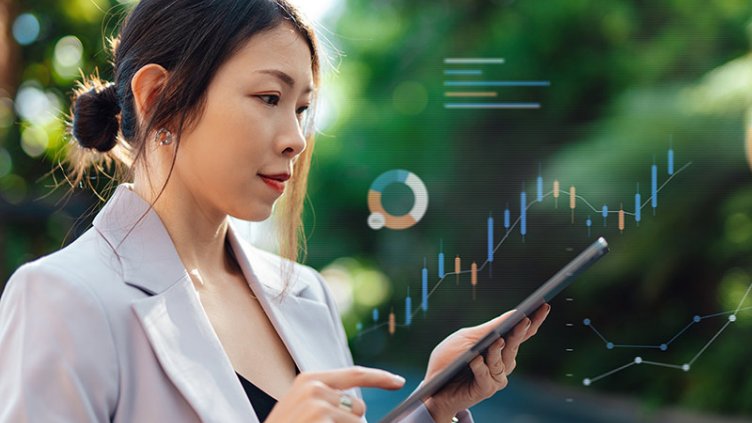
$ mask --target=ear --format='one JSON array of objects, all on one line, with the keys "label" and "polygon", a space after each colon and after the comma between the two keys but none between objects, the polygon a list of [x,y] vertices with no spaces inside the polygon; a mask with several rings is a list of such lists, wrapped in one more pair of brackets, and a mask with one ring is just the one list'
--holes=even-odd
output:
[{"label": "ear", "polygon": [[134,104],[139,122],[144,122],[144,118],[148,115],[166,82],[169,74],[167,70],[160,65],[151,63],[144,66],[138,70],[131,80],[131,87],[134,98]]}]

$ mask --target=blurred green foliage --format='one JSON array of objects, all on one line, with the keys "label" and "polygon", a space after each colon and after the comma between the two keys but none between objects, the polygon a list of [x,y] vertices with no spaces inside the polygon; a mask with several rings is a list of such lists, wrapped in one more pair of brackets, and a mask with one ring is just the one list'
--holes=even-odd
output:
[{"label": "blurred green foliage", "polygon": [[[324,79],[323,129],[318,137],[310,187],[313,208],[308,212],[309,264],[352,283],[353,307],[343,316],[357,360],[381,359],[423,365],[433,345],[455,328],[483,321],[514,304],[591,241],[582,224],[590,214],[595,223],[593,232],[609,238],[613,252],[567,292],[574,301],[557,300],[548,325],[520,352],[520,371],[580,386],[582,378],[600,374],[632,360],[635,351],[611,351],[579,322],[588,317],[615,343],[661,343],[677,333],[693,317],[734,309],[750,284],[752,241],[752,176],[745,160],[743,139],[752,90],[752,58],[749,53],[752,4],[745,0],[545,0],[381,1],[349,0],[338,18],[320,33],[345,54],[334,61],[338,68]],[[579,205],[572,226],[567,202],[560,198],[557,210],[550,200],[531,210],[526,240],[514,233],[497,253],[492,277],[482,275],[476,302],[469,295],[468,280],[448,280],[431,298],[430,312],[390,338],[383,330],[357,337],[356,322],[368,327],[373,305],[385,316],[392,309],[402,322],[402,299],[409,288],[417,308],[420,270],[425,257],[433,278],[438,247],[442,242],[449,270],[453,256],[485,258],[485,220],[491,212],[501,235],[501,210],[518,204],[521,187],[532,193],[539,166],[548,188],[554,177],[599,204],[630,207],[637,182],[647,199],[651,164],[658,163],[665,181],[665,153],[670,145],[675,149],[677,167],[693,162],[662,191],[655,217],[648,207],[638,228],[630,219],[623,234]],[[61,144],[62,120],[14,118],[13,124],[1,128],[0,171],[4,153],[13,163],[0,178],[0,274],[3,280],[22,262],[54,250],[79,231],[73,224],[94,202],[80,193],[63,206],[55,204],[62,190],[44,198],[51,178],[42,176],[53,167]],[[649,410],[667,404],[734,415],[752,416],[752,368],[746,341],[752,329],[752,314],[745,311],[687,372],[636,366],[588,387],[638,396]],[[75,36],[84,52],[76,64],[89,74],[97,67],[110,79],[103,39],[113,31],[126,5],[106,0],[26,0],[18,10],[36,15],[42,28],[38,40],[22,49],[18,84],[35,89],[64,111],[76,76],[56,63],[56,47],[65,36]],[[504,101],[540,101],[541,110],[448,110],[444,108],[444,57],[504,57],[506,63],[493,71],[503,80],[551,80],[546,89],[509,88],[502,91]],[[376,175],[393,168],[406,168],[420,176],[430,190],[429,212],[419,224],[407,231],[371,231],[367,226],[366,192]],[[696,325],[662,353],[644,352],[646,360],[686,363],[716,333],[723,321],[716,320]]]},{"label": "blurred green foliage", "polygon": [[[749,52],[751,5],[745,1],[546,1],[381,2],[351,1],[329,37],[345,53],[334,81],[334,121],[319,138],[310,192],[316,209],[309,260],[320,268],[334,257],[358,255],[363,266],[379,268],[390,278],[393,297],[379,308],[382,316],[392,309],[403,322],[403,299],[409,285],[415,308],[419,305],[420,267],[427,256],[431,285],[436,281],[436,256],[443,241],[447,269],[456,253],[466,260],[485,258],[485,218],[492,213],[501,237],[501,212],[509,205],[516,217],[521,185],[532,198],[539,164],[548,190],[554,177],[596,203],[633,210],[634,185],[640,183],[644,200],[649,196],[650,166],[655,160],[665,181],[666,150],[673,145],[677,167],[693,162],[661,192],[656,217],[646,207],[638,229],[631,219],[622,235],[612,219],[608,228],[600,228],[601,217],[579,204],[572,227],[568,209],[556,211],[550,201],[531,210],[524,244],[515,232],[496,254],[493,277],[480,278],[478,299],[472,302],[467,278],[458,285],[450,278],[431,296],[429,313],[390,338],[384,329],[357,336],[356,322],[372,327],[371,308],[357,305],[344,317],[356,355],[363,360],[384,358],[423,365],[433,345],[457,327],[482,321],[513,305],[593,239],[586,236],[584,221],[590,214],[595,223],[593,231],[610,239],[613,252],[569,291],[574,302],[556,301],[553,315],[538,337],[521,351],[520,371],[581,386],[582,379],[604,373],[641,355],[650,360],[679,364],[689,361],[717,331],[724,321],[710,320],[694,326],[665,352],[610,350],[579,322],[589,317],[617,344],[658,344],[671,338],[695,316],[735,309],[750,282],[752,176],[744,157],[745,116],[750,104],[752,65]],[[752,315],[747,311],[694,363],[691,373],[658,368],[632,368],[590,386],[640,397],[648,410],[669,403],[696,409],[752,416],[748,393],[752,391],[752,368],[746,343]],[[552,80],[548,90],[504,89],[503,100],[542,102],[541,111],[459,111],[443,109],[444,57],[503,57],[506,63],[493,73],[506,80]],[[389,168],[407,168],[425,180],[430,192],[429,211],[419,225],[407,231],[370,231],[366,225],[365,194],[374,178]]]}]

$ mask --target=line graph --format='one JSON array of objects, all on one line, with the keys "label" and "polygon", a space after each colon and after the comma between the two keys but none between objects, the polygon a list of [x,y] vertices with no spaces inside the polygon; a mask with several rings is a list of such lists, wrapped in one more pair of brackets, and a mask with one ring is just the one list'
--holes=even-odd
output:
[{"label": "line graph", "polygon": [[[494,256],[518,228],[523,241],[527,233],[527,213],[535,205],[541,203],[546,199],[554,197],[558,209],[558,197],[569,196],[569,206],[572,212],[572,220],[574,224],[574,211],[579,200],[588,209],[603,216],[605,226],[609,215],[618,215],[618,230],[625,231],[625,216],[633,216],[638,224],[641,210],[650,205],[655,213],[658,195],[674,178],[691,166],[692,162],[687,163],[674,172],[674,152],[672,148],[668,151],[667,179],[658,186],[655,162],[651,167],[651,195],[643,203],[638,191],[634,211],[625,211],[622,205],[618,210],[610,209],[605,205],[597,209],[590,201],[576,191],[574,185],[568,190],[562,189],[558,179],[553,180],[553,190],[543,193],[543,177],[539,174],[536,180],[536,196],[531,201],[527,201],[527,193],[524,189],[520,194],[520,214],[512,221],[510,208],[505,208],[503,215],[503,224],[505,231],[498,242],[494,243],[494,219],[490,215],[487,220],[487,257],[480,265],[474,260],[468,268],[462,269],[462,259],[458,254],[454,259],[454,271],[445,272],[445,257],[442,243],[437,259],[437,281],[428,289],[428,270],[425,258],[421,272],[420,307],[414,308],[408,285],[404,302],[404,323],[397,323],[393,308],[389,313],[387,321],[379,321],[378,312],[372,312],[373,324],[365,329],[361,321],[356,324],[356,329],[359,336],[366,334],[384,327],[388,327],[389,333],[393,335],[396,329],[409,327],[420,312],[427,313],[429,306],[429,299],[442,285],[447,278],[453,275],[458,284],[460,276],[469,274],[474,297],[479,273],[487,267],[491,273]],[[593,219],[588,216],[586,223],[589,237]]]},{"label": "line graph", "polygon": [[644,360],[641,356],[636,356],[632,361],[597,376],[583,379],[582,383],[586,386],[590,386],[595,382],[635,365],[649,365],[676,369],[688,372],[695,362],[726,329],[729,325],[737,321],[738,313],[742,311],[752,309],[752,306],[743,307],[752,289],[752,284],[750,284],[737,306],[734,310],[726,311],[702,316],[696,314],[689,323],[669,340],[660,344],[654,345],[616,344],[608,340],[602,333],[597,330],[589,319],[583,319],[583,325],[590,328],[605,344],[607,349],[611,350],[617,348],[659,349],[666,352],[671,344],[693,326],[705,320],[724,316],[728,317],[724,324],[704,345],[689,361],[681,364],[676,364]]}]

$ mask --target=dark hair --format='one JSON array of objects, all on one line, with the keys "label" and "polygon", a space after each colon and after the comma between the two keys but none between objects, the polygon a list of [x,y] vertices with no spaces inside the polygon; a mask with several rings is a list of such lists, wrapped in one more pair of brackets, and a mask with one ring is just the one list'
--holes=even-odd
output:
[{"label": "dark hair", "polygon": [[[132,180],[133,165],[145,155],[146,137],[158,128],[167,127],[178,141],[182,132],[190,128],[202,114],[208,87],[218,69],[253,36],[284,23],[290,24],[306,41],[311,51],[314,82],[318,87],[319,67],[316,40],[313,30],[287,0],[141,0],[124,20],[119,36],[109,42],[113,55],[114,83],[104,83],[96,76],[82,82],[74,94],[72,110],[71,143],[67,158],[70,181],[74,187],[88,181],[87,173],[92,169],[106,173],[109,168],[115,166],[114,182]],[[281,237],[281,254],[294,260],[298,254],[298,234],[301,229],[301,218],[313,140],[312,131],[308,131],[309,145],[295,163],[294,178],[279,210],[285,216],[280,223]],[[143,122],[138,122],[130,82],[141,67],[151,63],[162,65],[168,72],[168,78]]]},{"label": "dark hair", "polygon": [[84,147],[95,149],[100,152],[106,152],[110,150],[116,145],[119,126],[118,116],[120,108],[115,85],[109,84],[101,89],[95,89],[84,92],[76,98],[72,132],[76,140]]}]

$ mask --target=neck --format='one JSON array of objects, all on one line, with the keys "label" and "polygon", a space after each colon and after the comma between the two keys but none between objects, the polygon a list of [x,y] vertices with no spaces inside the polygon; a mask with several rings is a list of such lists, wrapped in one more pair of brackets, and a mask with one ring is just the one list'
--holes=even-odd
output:
[{"label": "neck", "polygon": [[229,222],[228,215],[220,211],[207,206],[207,202],[201,199],[173,178],[169,182],[163,192],[159,194],[161,187],[155,189],[149,184],[136,178],[131,189],[151,204],[163,223],[185,268],[198,286],[205,286],[211,278],[205,278],[200,275],[215,274],[228,271],[233,267],[226,251],[225,243]]}]

